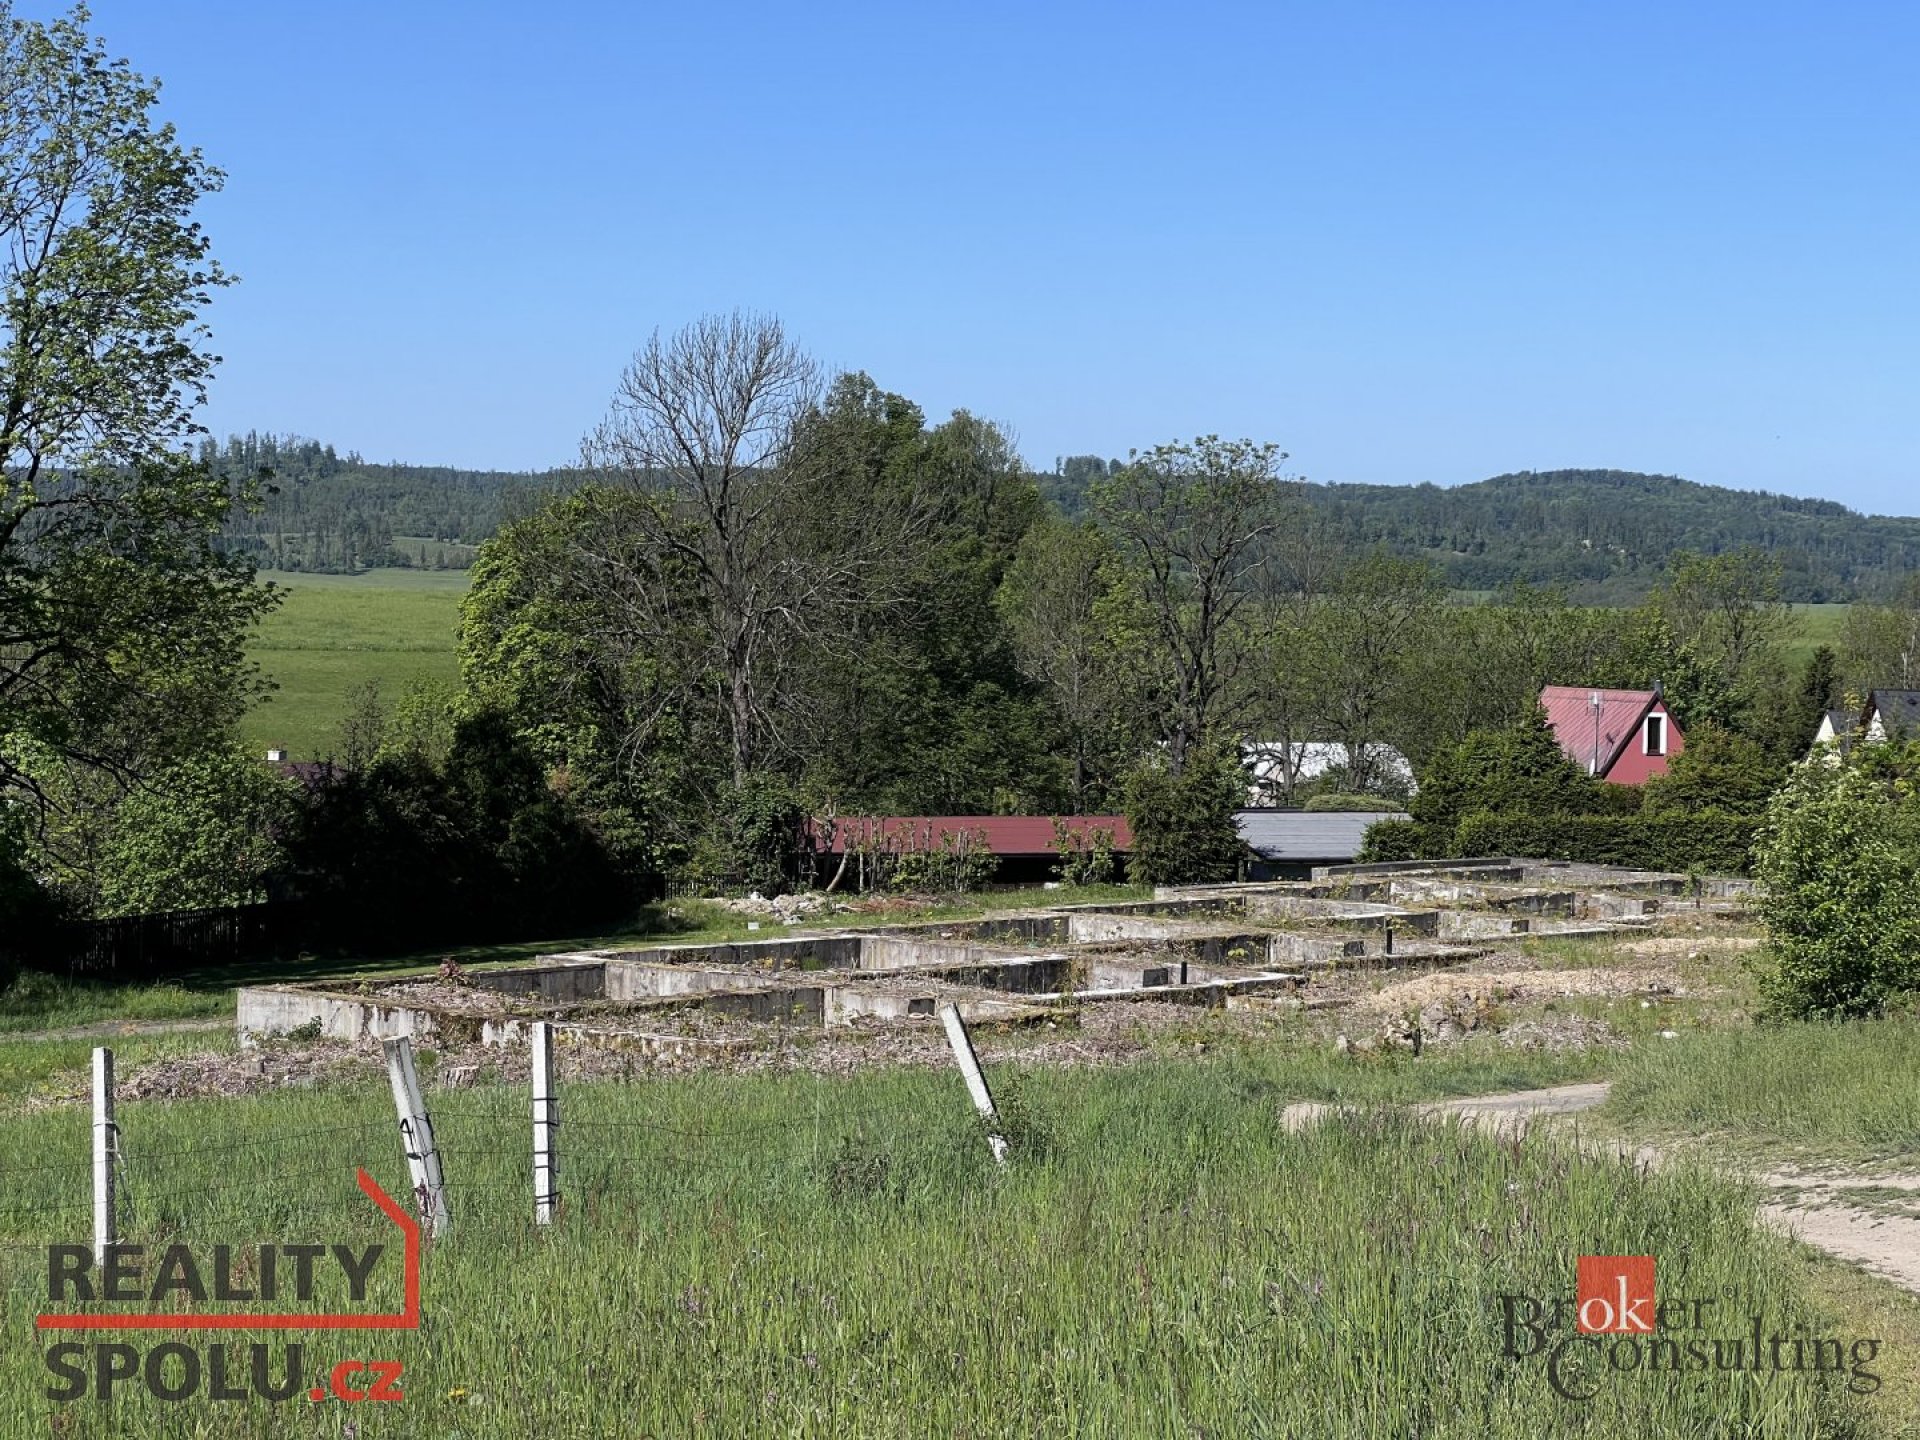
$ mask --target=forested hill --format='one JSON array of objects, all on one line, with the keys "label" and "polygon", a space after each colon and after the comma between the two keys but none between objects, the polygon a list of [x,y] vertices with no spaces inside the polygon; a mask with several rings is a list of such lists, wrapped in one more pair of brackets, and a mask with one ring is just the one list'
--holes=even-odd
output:
[{"label": "forested hill", "polygon": [[1588,599],[1629,598],[1655,584],[1667,557],[1679,550],[1722,552],[1752,545],[1773,553],[1783,563],[1786,598],[1797,601],[1846,600],[1892,590],[1905,572],[1920,569],[1920,518],[1861,515],[1835,502],[1702,485],[1674,477],[1608,470],[1564,470],[1509,474],[1461,486],[1312,485],[1307,493],[1326,513],[1338,537],[1353,545],[1380,544],[1397,553],[1427,556],[1442,566],[1456,589],[1492,589],[1512,579],[1568,584]]},{"label": "forested hill", "polygon": [[478,544],[497,529],[503,516],[532,495],[573,484],[577,478],[564,470],[538,473],[482,471],[396,463],[369,463],[356,454],[339,455],[331,444],[251,433],[203,446],[202,456],[227,475],[265,475],[263,504],[256,513],[235,515],[228,523],[225,544],[268,568],[349,573],[370,567],[465,568]]},{"label": "forested hill", "polygon": [[[1796,601],[1845,600],[1891,592],[1906,573],[1920,569],[1920,518],[1865,516],[1834,502],[1701,485],[1678,478],[1606,469],[1512,473],[1457,487],[1312,484],[1304,488],[1340,546],[1430,558],[1457,590],[1491,590],[1513,580],[1567,585],[1577,599],[1592,602],[1635,599],[1657,582],[1668,557],[1677,550],[1720,552],[1754,544],[1783,561],[1786,598]],[[571,487],[579,477],[570,471],[497,472],[367,461],[318,442],[252,434],[205,447],[206,458],[231,474],[269,472],[268,493],[260,513],[234,517],[226,542],[272,568],[349,571],[381,565],[460,568],[506,514],[540,492]],[[1035,478],[1050,501],[1071,517],[1083,512],[1088,484],[1108,464],[1092,457],[1071,457]]]},{"label": "forested hill", "polygon": [[[1489,591],[1513,580],[1566,585],[1576,599],[1591,603],[1637,599],[1658,582],[1668,557],[1680,549],[1717,553],[1752,545],[1781,559],[1785,599],[1803,602],[1849,600],[1892,592],[1906,573],[1920,569],[1920,518],[1861,515],[1836,502],[1709,486],[1674,477],[1613,470],[1518,472],[1455,487],[1311,484],[1304,491],[1343,548],[1382,547],[1401,556],[1424,556],[1442,568],[1453,589]],[[1082,508],[1087,485],[1106,464],[1092,457],[1070,457],[1042,482],[1057,503],[1071,514]]]}]

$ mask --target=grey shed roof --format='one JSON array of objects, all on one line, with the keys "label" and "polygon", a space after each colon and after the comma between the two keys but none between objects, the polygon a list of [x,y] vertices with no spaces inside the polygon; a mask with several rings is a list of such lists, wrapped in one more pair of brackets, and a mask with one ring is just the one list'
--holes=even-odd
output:
[{"label": "grey shed roof", "polygon": [[1338,863],[1351,860],[1359,854],[1366,829],[1377,821],[1409,818],[1404,814],[1336,811],[1314,812],[1295,810],[1244,810],[1236,812],[1235,821],[1244,842],[1260,858],[1275,861]]},{"label": "grey shed roof", "polygon": [[1870,693],[1869,704],[1875,714],[1879,717],[1889,739],[1903,739],[1920,735],[1920,690],[1903,689],[1899,690],[1875,690]]}]

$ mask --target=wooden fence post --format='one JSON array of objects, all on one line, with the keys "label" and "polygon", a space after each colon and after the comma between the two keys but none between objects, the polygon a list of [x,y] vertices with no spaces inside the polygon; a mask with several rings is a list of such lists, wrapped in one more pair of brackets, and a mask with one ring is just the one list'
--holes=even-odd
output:
[{"label": "wooden fence post", "polygon": [[97,1266],[105,1265],[107,1248],[116,1244],[116,1183],[115,1166],[119,1149],[114,1100],[114,1063],[112,1049],[97,1046],[92,1052],[92,1140],[94,1261]]},{"label": "wooden fence post", "polygon": [[382,1042],[411,1181],[424,1233],[431,1238],[445,1235],[450,1221],[441,1168],[431,1123],[419,1086],[410,1039],[404,1036]]},{"label": "wooden fence post", "polygon": [[559,1123],[554,1087],[551,1023],[534,1022],[530,1027],[533,1149],[534,1219],[538,1226],[552,1223],[558,1202],[555,1134]]},{"label": "wooden fence post", "polygon": [[1009,1142],[991,1127],[997,1117],[993,1102],[963,1020],[956,1005],[949,1003],[941,1006],[940,1012],[953,1053],[977,1112],[988,1124],[988,1142],[995,1163],[1005,1165]]}]

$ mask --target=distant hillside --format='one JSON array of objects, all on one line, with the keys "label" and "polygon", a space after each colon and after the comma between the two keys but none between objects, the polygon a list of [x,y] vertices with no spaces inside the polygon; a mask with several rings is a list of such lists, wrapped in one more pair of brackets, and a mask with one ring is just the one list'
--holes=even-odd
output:
[{"label": "distant hillside", "polygon": [[1591,599],[1626,597],[1654,584],[1668,557],[1677,550],[1721,552],[1753,544],[1782,561],[1787,599],[1810,602],[1849,600],[1891,590],[1902,574],[1920,568],[1920,518],[1865,516],[1835,502],[1708,486],[1673,477],[1605,469],[1514,473],[1452,488],[1357,485],[1310,486],[1309,493],[1348,544],[1382,544],[1399,553],[1425,556],[1443,566],[1451,584],[1460,589],[1489,589],[1513,579],[1569,584]]},{"label": "distant hillside", "polygon": [[[1453,589],[1491,590],[1513,580],[1567,585],[1579,601],[1598,603],[1635,599],[1657,583],[1668,557],[1680,549],[1717,553],[1753,545],[1777,555],[1784,567],[1785,598],[1798,602],[1846,601],[1890,592],[1905,574],[1920,568],[1920,518],[1865,516],[1835,502],[1702,485],[1675,477],[1609,470],[1563,470],[1508,474],[1456,487],[1312,484],[1305,491],[1346,548],[1384,547],[1395,554],[1426,557],[1441,567]],[[1092,457],[1069,457],[1045,480],[1053,499],[1068,513],[1079,513],[1088,483],[1107,463]]]},{"label": "distant hillside", "polygon": [[462,569],[470,562],[474,548],[497,529],[504,515],[539,492],[576,483],[577,477],[564,471],[534,473],[462,470],[446,467],[372,463],[316,441],[251,433],[203,447],[202,456],[229,475],[266,474],[264,503],[258,513],[233,516],[226,529],[225,546],[248,554],[265,568],[341,574],[388,566],[428,569]]},{"label": "distant hillside", "polygon": [[[1606,469],[1513,473],[1458,487],[1313,484],[1305,492],[1342,546],[1357,550],[1375,546],[1434,561],[1457,590],[1492,590],[1512,580],[1568,585],[1577,599],[1595,603],[1635,599],[1656,583],[1669,556],[1678,550],[1727,551],[1754,544],[1778,556],[1785,569],[1786,598],[1799,602],[1844,601],[1891,592],[1905,574],[1920,569],[1920,518],[1865,516],[1834,502],[1701,485],[1678,478]],[[232,473],[271,472],[270,492],[260,514],[234,518],[226,542],[273,568],[341,573],[372,567],[461,568],[506,515],[538,494],[578,483],[573,472],[516,473],[368,462],[317,442],[251,434],[205,450],[210,461]],[[1072,456],[1034,478],[1049,501],[1071,516],[1083,512],[1087,485],[1109,462]]]}]

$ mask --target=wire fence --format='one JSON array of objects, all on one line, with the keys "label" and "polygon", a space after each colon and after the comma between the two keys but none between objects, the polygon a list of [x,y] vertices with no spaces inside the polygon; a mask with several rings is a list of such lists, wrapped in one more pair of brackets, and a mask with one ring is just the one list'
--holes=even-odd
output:
[{"label": "wire fence", "polygon": [[601,1214],[688,1195],[728,1196],[742,1185],[816,1183],[847,1166],[878,1165],[862,1147],[873,1140],[999,1161],[1005,1150],[993,1104],[957,1011],[947,1027],[967,1088],[928,1081],[916,1096],[860,1095],[816,1078],[812,1104],[777,1113],[734,1113],[737,1107],[655,1114],[633,1113],[657,1097],[647,1086],[554,1086],[549,1033],[539,1037],[528,1083],[437,1093],[430,1105],[417,1084],[409,1040],[386,1041],[394,1109],[325,1125],[178,1141],[183,1125],[147,1111],[165,1102],[139,1101],[115,1113],[110,1050],[96,1053],[93,1121],[60,1138],[61,1157],[23,1155],[0,1163],[0,1275],[6,1286],[46,1290],[49,1246],[89,1242],[97,1260],[109,1245],[229,1241],[393,1229],[358,1185],[360,1171],[417,1217],[432,1242],[459,1244],[461,1233],[533,1232],[576,1213]]}]

